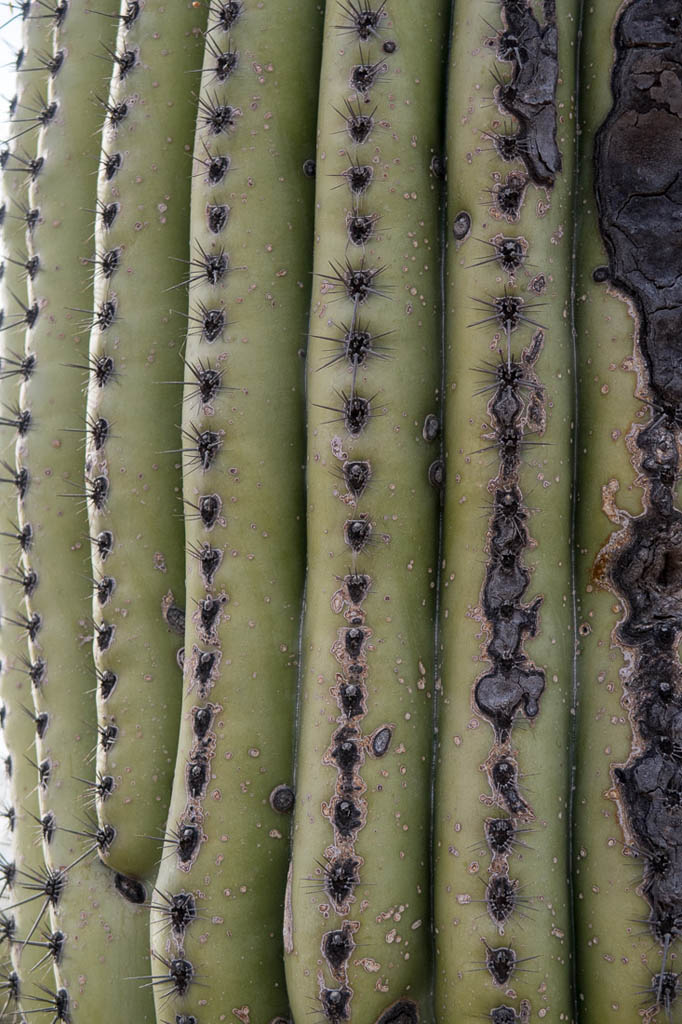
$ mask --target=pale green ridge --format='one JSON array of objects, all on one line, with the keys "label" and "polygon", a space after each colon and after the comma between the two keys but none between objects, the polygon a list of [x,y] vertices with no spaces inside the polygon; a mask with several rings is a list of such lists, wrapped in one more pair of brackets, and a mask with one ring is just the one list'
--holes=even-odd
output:
[{"label": "pale green ridge", "polygon": [[[26,609],[30,664],[34,667],[33,701],[42,725],[37,742],[37,758],[42,767],[39,791],[45,865],[38,877],[22,880],[17,896],[31,896],[32,925],[21,938],[41,939],[46,931],[63,935],[52,984],[35,998],[53,1000],[55,1014],[64,1001],[72,1024],[98,1019],[103,1006],[112,1007],[106,1021],[153,1020],[152,995],[121,979],[148,973],[147,912],[126,900],[116,891],[114,874],[100,863],[93,796],[95,781],[94,758],[97,742],[94,666],[91,653],[89,533],[82,480],[88,332],[76,307],[86,307],[92,300],[92,244],[100,114],[91,94],[101,75],[101,55],[113,42],[115,21],[90,11],[85,0],[73,0],[55,28],[54,47],[47,52],[62,55],[62,64],[49,83],[46,100],[53,113],[39,132],[37,156],[43,162],[29,189],[29,205],[39,213],[28,240],[30,255],[39,259],[39,270],[29,282],[28,301],[38,316],[26,332],[25,357],[35,357],[35,370],[21,386],[20,409],[31,414],[27,429],[17,429],[16,454],[18,467],[28,472],[28,484],[19,508],[20,525],[32,527],[32,543],[24,553],[24,572],[34,574],[27,590]],[[100,10],[114,14],[118,5],[103,3]],[[121,984],[126,986],[125,1007],[120,998]],[[32,1002],[27,1013],[46,1004]]]},{"label": "pale green ridge", "polygon": [[[482,1],[455,5],[448,85],[448,237],[446,295],[446,481],[440,634],[442,687],[438,741],[435,816],[436,1012],[441,1024],[488,1018],[494,1008],[507,1005],[524,1019],[558,1022],[572,1020],[568,821],[573,640],[570,537],[573,410],[573,361],[570,316],[574,123],[574,72],[578,3],[558,4],[559,67],[557,137],[563,165],[551,190],[527,184],[518,219],[504,216],[498,203],[499,189],[527,176],[521,159],[503,162],[490,135],[514,133],[514,118],[500,111],[494,95],[497,78],[508,81],[512,65],[495,59],[503,24],[500,11]],[[506,292],[523,298],[526,316],[542,325],[544,340],[534,365],[523,372],[540,384],[545,421],[526,427],[518,481],[528,515],[525,523],[531,540],[520,559],[532,575],[520,603],[526,606],[542,596],[537,637],[524,636],[521,652],[546,675],[537,717],[530,721],[518,709],[509,740],[496,745],[492,727],[474,702],[474,683],[493,666],[484,653],[490,638],[482,605],[495,481],[500,468],[500,452],[487,406],[494,392],[495,365],[507,359],[507,334],[499,321],[469,326],[496,313],[484,304]],[[483,833],[486,818],[512,816],[499,794],[493,794],[488,771],[501,755],[518,764],[518,790],[533,812],[515,818],[516,840],[508,856],[492,856]],[[517,884],[515,909],[501,926],[487,913],[487,885],[496,873]],[[492,256],[496,237],[520,238],[527,260],[511,275]],[[518,963],[509,980],[498,985],[486,968],[486,948],[512,948]],[[518,360],[538,328],[522,322],[510,335],[512,355]],[[536,400],[536,387],[526,387],[521,396],[527,404]],[[533,2],[535,17],[543,24],[543,4]],[[462,212],[470,217],[470,230],[462,232]]]},{"label": "pale green ridge", "polygon": [[[287,2],[244,0],[232,25],[225,25],[229,5],[212,3],[206,40],[193,171],[189,304],[183,419],[185,521],[188,551],[183,713],[173,793],[151,927],[152,943],[160,974],[174,956],[188,960],[194,975],[186,991],[163,1001],[171,986],[158,986],[157,1011],[162,1020],[175,1020],[178,1012],[194,1015],[199,1023],[236,1019],[245,1024],[267,1024],[289,1018],[281,944],[290,816],[273,808],[269,799],[277,787],[292,785],[298,634],[305,562],[305,509],[303,469],[305,452],[303,351],[311,284],[314,184],[305,174],[315,150],[315,120],[322,19],[315,0]],[[191,893],[197,913],[174,931],[169,922],[169,899]],[[200,394],[197,373],[218,373],[216,392]],[[205,679],[197,680],[197,662],[203,652],[214,666]],[[219,503],[215,518],[199,515],[209,495]],[[182,838],[188,825],[202,836],[195,846]],[[197,434],[206,434],[206,457],[197,457]],[[216,265],[215,284],[208,280],[204,258]]]},{"label": "pale green ridge", "polygon": [[[100,825],[113,827],[117,833],[105,857],[110,866],[139,878],[155,874],[166,817],[175,758],[182,684],[177,655],[182,642],[184,536],[181,512],[181,369],[182,317],[173,311],[186,309],[182,284],[189,226],[190,156],[196,113],[191,72],[200,66],[205,8],[184,0],[170,4],[149,0],[134,20],[121,19],[102,139],[103,153],[98,182],[95,242],[99,258],[113,252],[114,269],[95,275],[93,330],[90,336],[86,470],[94,578],[103,585],[93,598],[95,660],[98,672],[97,698],[99,727],[112,741],[98,744],[97,771],[114,779],[113,792],[97,805]],[[113,544],[104,552],[97,539],[106,530]],[[111,360],[111,372],[100,373],[103,360]],[[116,210],[112,222],[104,212]],[[131,7],[123,1],[122,16]]]},{"label": "pale green ridge", "polygon": [[[10,835],[11,853],[7,866],[3,863],[0,887],[4,890],[5,905],[13,905],[28,895],[23,883],[44,866],[39,826],[38,761],[31,680],[28,674],[29,653],[26,635],[8,619],[18,621],[27,614],[23,583],[22,548],[18,536],[17,489],[9,482],[0,489],[0,571],[0,611],[3,617],[0,633],[0,690],[4,711],[4,739],[10,757],[6,764],[6,797],[2,808],[13,808],[15,816]],[[15,111],[9,122],[7,156],[2,177],[2,199],[5,205],[1,239],[3,271],[0,283],[0,306],[3,311],[3,331],[0,342],[0,400],[3,418],[13,419],[12,409],[18,407],[25,325],[21,320],[28,305],[26,224],[21,211],[29,206],[30,161],[35,160],[38,137],[37,125],[13,142],[12,138],[29,126],[21,118],[32,116],[26,107],[40,108],[39,95],[46,96],[48,72],[36,55],[52,51],[52,20],[35,18],[37,3],[32,3],[22,18],[22,59],[16,75]],[[49,955],[39,967],[47,950],[39,946],[22,946],[20,941],[28,936],[36,915],[32,904],[23,904],[10,909],[0,921],[3,954],[11,950],[12,963],[2,971],[2,981],[5,985],[13,968],[19,977],[19,1001],[12,1001],[6,988],[0,995],[0,1008],[7,1004],[7,1011],[30,1009],[39,984],[53,985],[52,959]],[[5,426],[0,439],[0,458],[14,468],[15,430]],[[11,940],[5,932],[6,922],[11,922]],[[5,888],[9,872],[14,874],[13,883]],[[40,943],[44,937],[38,933],[32,938]]]},{"label": "pale green ridge", "polygon": [[[366,5],[327,5],[318,126],[314,285],[308,354],[308,568],[303,637],[294,842],[285,931],[287,979],[294,1019],[352,1020],[367,1024],[399,1002],[407,1020],[430,1020],[431,954],[429,880],[429,820],[438,491],[429,482],[429,468],[438,455],[421,434],[426,416],[438,411],[440,392],[439,198],[441,96],[448,25],[448,5],[391,1],[366,7],[380,16],[362,43],[352,25],[352,12]],[[351,899],[332,902],[324,886],[335,857],[355,863]],[[361,761],[343,782],[334,738],[347,723]],[[343,355],[345,330],[369,331],[371,352],[356,365]],[[370,462],[371,476],[362,494],[353,499],[342,470],[346,461]],[[366,283],[374,290],[355,304],[342,279],[351,269],[379,272]],[[349,682],[365,691],[359,714],[345,719],[338,688]],[[364,425],[344,423],[345,398],[369,401],[370,418]],[[349,795],[361,825],[344,836],[332,823],[333,815],[347,813]],[[357,601],[345,588],[344,576],[354,573],[371,576],[369,591]],[[354,553],[348,543],[351,522],[372,526],[369,541]],[[365,245],[352,242],[347,227],[354,216],[371,218]],[[360,651],[350,657],[346,648],[353,627],[364,630]],[[327,955],[328,945],[340,939],[347,955],[335,966]],[[371,744],[383,728],[390,741],[376,757]],[[356,120],[371,117],[368,134]]]}]

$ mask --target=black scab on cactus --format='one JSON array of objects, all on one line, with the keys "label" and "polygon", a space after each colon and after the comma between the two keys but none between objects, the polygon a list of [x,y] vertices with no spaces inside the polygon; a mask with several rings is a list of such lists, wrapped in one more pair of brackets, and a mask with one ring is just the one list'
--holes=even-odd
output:
[{"label": "black scab on cactus", "polygon": [[193,733],[197,739],[202,740],[206,738],[212,725],[214,712],[213,706],[204,707],[198,707],[193,709],[192,719],[193,723]]},{"label": "black scab on cactus", "polygon": [[333,1024],[350,1019],[350,1007],[349,1005],[352,993],[346,986],[338,989],[331,989],[323,988],[319,996],[323,1012],[326,1018]]},{"label": "black scab on cactus", "polygon": [[294,790],[288,784],[281,784],[274,788],[270,794],[269,801],[272,808],[279,813],[284,814],[291,813],[294,807],[295,799]]},{"label": "black scab on cactus", "polygon": [[199,515],[205,528],[209,529],[213,528],[219,519],[222,509],[222,499],[216,494],[200,496],[198,506]]},{"label": "black scab on cactus", "polygon": [[144,904],[146,900],[147,896],[145,887],[143,883],[136,879],[128,877],[118,872],[114,872],[114,883],[117,891],[129,902],[138,905]]},{"label": "black scab on cactus", "polygon": [[338,697],[340,706],[345,716],[349,719],[359,717],[365,714],[364,695],[364,691],[361,685],[354,680],[346,681],[342,680],[339,684],[338,691]]},{"label": "black scab on cactus", "polygon": [[518,786],[516,765],[507,757],[502,757],[495,761],[491,770],[491,776],[494,790],[501,796],[509,811],[514,815],[519,815],[527,812],[528,808],[519,791]]},{"label": "black scab on cactus", "polygon": [[390,726],[383,726],[374,733],[371,739],[371,751],[376,758],[383,757],[388,751],[391,741],[393,730]]},{"label": "black scab on cactus", "polygon": [[359,553],[365,548],[371,539],[372,531],[372,526],[370,522],[363,518],[348,520],[344,525],[344,538],[353,553]]},{"label": "black scab on cactus", "polygon": [[209,779],[210,763],[208,755],[205,751],[200,748],[195,750],[191,753],[186,766],[186,770],[185,774],[188,797],[192,800],[200,800],[204,795]]},{"label": "black scab on cactus", "polygon": [[221,651],[202,651],[194,645],[191,658],[192,684],[196,684],[200,697],[205,697],[214,683],[221,658]]},{"label": "black scab on cactus", "polygon": [[504,1005],[503,1005],[493,1008],[489,1016],[493,1024],[516,1024],[519,1019],[514,1008]]},{"label": "black scab on cactus", "polygon": [[321,946],[323,955],[333,971],[338,972],[348,960],[355,946],[352,929],[346,921],[341,928],[333,930],[324,934]]},{"label": "black scab on cactus", "polygon": [[227,223],[229,214],[229,207],[225,204],[207,204],[206,211],[206,215],[207,227],[212,234],[218,234],[223,231]]},{"label": "black scab on cactus", "polygon": [[407,999],[402,999],[395,1003],[382,1013],[374,1024],[418,1024],[419,1018],[418,1005],[411,1000]]}]

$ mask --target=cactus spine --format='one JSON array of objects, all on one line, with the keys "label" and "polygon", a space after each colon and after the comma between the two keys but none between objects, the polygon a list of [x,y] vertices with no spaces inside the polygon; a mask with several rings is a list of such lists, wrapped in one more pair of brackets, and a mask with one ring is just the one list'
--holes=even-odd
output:
[{"label": "cactus spine", "polygon": [[390,3],[327,4],[318,125],[314,283],[308,358],[308,570],[304,627],[294,844],[285,927],[288,986],[295,1020],[315,1009],[329,1021],[429,1020],[429,775],[432,728],[434,598],[438,493],[428,480],[434,450],[421,434],[426,415],[433,416],[439,397],[439,102],[442,60],[447,33],[445,4]]},{"label": "cactus spine", "polygon": [[206,14],[187,0],[142,5],[123,0],[104,126],[97,198],[97,262],[89,358],[86,471],[95,589],[93,607],[99,738],[97,766],[100,775],[113,780],[106,800],[98,801],[99,825],[116,830],[105,859],[115,869],[140,878],[153,873],[166,820],[179,722],[181,679],[177,659],[184,614],[179,421],[182,397],[177,365],[183,319],[172,311],[182,305],[183,264],[189,223],[189,149],[197,109],[189,90],[179,95],[175,86],[201,63],[200,33]]},{"label": "cactus spine", "polygon": [[[296,663],[304,565],[303,447],[304,443],[303,365],[300,354],[309,301],[314,186],[303,171],[314,149],[315,111],[309,99],[310,83],[318,80],[321,19],[314,1],[267,6],[246,0],[238,5],[211,4],[199,101],[192,199],[189,306],[183,422],[187,560],[187,605],[182,723],[166,844],[152,916],[152,942],[157,959],[184,958],[197,977],[186,993],[176,990],[178,1009],[217,1021],[219,1014],[254,1024],[287,1019],[288,1007],[283,971],[281,927],[286,876],[293,773],[292,733],[296,700]],[[174,905],[192,906],[180,922]]]},{"label": "cactus spine", "polygon": [[482,1016],[500,1024],[545,1014],[556,1021],[571,1019],[569,890],[567,884],[570,716],[572,667],[570,515],[572,406],[572,342],[570,328],[570,274],[572,238],[573,70],[577,5],[505,1],[494,24],[487,3],[455,5],[449,84],[445,446],[447,472],[441,612],[442,684],[435,808],[436,1003],[442,1024]]},{"label": "cactus spine", "polygon": [[[680,1020],[678,946],[682,922],[680,827],[681,780],[677,721],[682,707],[679,644],[682,609],[680,605],[680,404],[682,388],[679,353],[681,294],[677,278],[680,244],[677,216],[681,196],[676,188],[679,136],[675,91],[679,89],[680,6],[635,0],[631,4],[605,3],[588,10],[582,66],[582,133],[584,140],[577,302],[581,434],[577,530],[577,586],[580,636],[576,816],[577,941],[578,993],[585,1020],[617,1021],[635,1001],[646,1022]],[[615,47],[613,69],[603,58],[609,34]]]}]

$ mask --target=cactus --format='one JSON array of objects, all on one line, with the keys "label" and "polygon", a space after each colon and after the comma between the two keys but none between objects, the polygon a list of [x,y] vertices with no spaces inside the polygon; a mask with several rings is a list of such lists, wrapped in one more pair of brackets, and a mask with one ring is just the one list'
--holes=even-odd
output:
[{"label": "cactus", "polygon": [[573,110],[573,61],[577,5],[545,3],[542,18],[524,3],[504,2],[497,23],[483,17],[485,3],[455,7],[449,86],[448,207],[445,415],[446,477],[440,638],[442,691],[435,803],[436,1010],[443,1022],[488,1015],[494,1021],[547,1013],[555,1020],[570,1019],[570,909],[567,883],[569,748],[557,749],[556,734],[570,734],[572,658],[570,518],[572,385],[572,344],[569,313],[572,234]]},{"label": "cactus", "polygon": [[[459,1021],[675,1021],[679,1016],[679,628],[679,372],[677,206],[680,14],[678,0],[454,0],[171,0],[10,0],[25,28],[23,63],[0,164],[4,182],[1,281],[0,685],[10,792],[0,812],[15,830],[10,858],[0,861],[0,1020],[170,1024],[329,1022],[443,1024]],[[581,131],[575,139],[576,81],[581,81]],[[572,452],[577,397],[580,441]]]},{"label": "cactus", "polygon": [[438,481],[433,445],[423,437],[423,423],[436,412],[439,395],[439,297],[440,97],[447,12],[444,4],[390,3],[327,5],[318,126],[314,285],[308,359],[308,568],[302,642],[301,720],[299,729],[294,840],[285,923],[288,986],[295,1020],[315,1008],[329,1020],[429,1020],[429,771],[432,716]]}]

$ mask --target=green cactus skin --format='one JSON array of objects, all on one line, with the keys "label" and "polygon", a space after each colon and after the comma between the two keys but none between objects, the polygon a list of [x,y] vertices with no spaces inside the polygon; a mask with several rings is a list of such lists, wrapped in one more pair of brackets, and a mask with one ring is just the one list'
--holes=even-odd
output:
[{"label": "green cactus skin", "polygon": [[[504,88],[516,73],[514,35],[529,47],[534,29],[517,27],[519,20],[534,18],[551,33],[552,4],[492,5],[484,2],[455,5],[450,65],[448,121],[448,223],[446,305],[445,451],[447,468],[440,629],[442,691],[436,771],[435,824],[436,1011],[441,1024],[473,1019],[572,1020],[568,825],[573,637],[570,570],[573,362],[570,316],[574,126],[573,69],[578,3],[557,4],[559,78],[556,99],[557,144],[563,159],[553,184],[533,185],[529,152],[503,163],[501,152],[522,124],[509,113],[515,97]],[[504,678],[505,604],[528,616],[515,663],[523,669],[533,699],[486,690],[490,677]],[[522,423],[523,442],[508,459],[501,441],[506,416],[493,403],[521,398],[527,411],[509,423]],[[530,323],[496,316],[495,297],[520,296]],[[511,845],[488,840],[485,823],[493,818],[512,823]],[[508,367],[508,345],[528,384],[506,387],[497,366]],[[528,571],[520,598],[505,581],[505,556],[519,572]],[[503,261],[502,239],[516,239],[526,257],[518,263]],[[515,484],[521,512],[504,513],[497,487],[512,497]],[[497,783],[499,766],[512,775],[507,788]],[[540,597],[537,634],[530,623]],[[524,202],[515,216],[513,201],[522,194]],[[528,52],[521,66],[527,70],[534,59]]]},{"label": "green cactus skin", "polygon": [[[77,437],[68,432],[73,426],[81,434],[85,407],[81,373],[64,364],[71,360],[87,364],[87,333],[79,328],[80,315],[65,307],[88,300],[93,215],[82,206],[94,207],[97,144],[93,142],[100,118],[94,104],[80,108],[100,68],[98,49],[113,42],[113,21],[88,11],[85,0],[73,0],[54,26],[54,41],[46,53],[63,57],[60,68],[47,84],[46,109],[52,112],[39,130],[36,154],[42,165],[29,186],[28,206],[38,214],[26,240],[30,257],[39,259],[38,271],[28,282],[28,309],[24,356],[35,359],[34,371],[22,381],[18,406],[31,415],[27,428],[16,428],[16,467],[28,473],[28,484],[18,504],[19,525],[32,530],[32,543],[24,552],[26,619],[36,721],[37,760],[41,767],[39,794],[44,865],[31,875],[18,875],[16,898],[32,912],[33,923],[21,937],[32,941],[60,933],[54,983],[34,995],[27,1012],[51,1006],[74,1023],[97,1019],[103,1004],[117,1008],[121,1024],[132,1010],[137,1020],[153,1021],[152,995],[131,984],[124,1006],[120,999],[121,978],[148,972],[147,913],[121,896],[122,882],[98,860],[99,837],[83,798],[83,777],[90,777],[94,788],[93,754],[97,744],[93,661],[88,641],[87,603],[90,599],[88,525],[83,501],[78,511],[66,493],[82,478],[83,452]],[[136,896],[144,903],[144,887]],[[112,973],[109,959],[118,966]]]},{"label": "green cactus skin", "polygon": [[[429,779],[433,722],[433,660],[438,492],[437,450],[423,437],[424,420],[438,408],[440,379],[439,302],[440,97],[447,26],[446,4],[385,3],[327,5],[318,127],[314,286],[308,354],[308,569],[304,620],[293,861],[289,876],[285,939],[287,978],[294,1020],[313,1012],[330,1021],[430,1020]],[[367,30],[361,20],[376,13],[376,25]],[[359,271],[357,299],[349,292]]]},{"label": "green cactus skin", "polygon": [[[657,941],[650,926],[651,907],[642,890],[648,850],[630,827],[616,773],[625,766],[635,745],[641,755],[649,745],[635,727],[643,709],[633,681],[644,669],[637,646],[629,647],[617,630],[630,614],[626,599],[609,578],[615,555],[627,545],[632,521],[651,512],[651,483],[643,469],[643,450],[638,444],[644,427],[656,420],[665,428],[640,347],[640,323],[630,298],[610,283],[607,250],[600,234],[595,189],[595,132],[602,126],[613,104],[611,63],[605,51],[623,4],[613,1],[587,6],[581,64],[581,160],[579,241],[576,286],[576,322],[579,363],[579,441],[576,538],[576,587],[578,606],[578,723],[576,761],[575,842],[576,947],[578,997],[583,1018],[611,1024],[637,1018],[652,1024],[680,1024],[682,1007],[679,997],[679,942]],[[646,655],[661,681],[669,680],[654,653]],[[655,560],[651,559],[650,581],[657,580]],[[679,669],[677,637],[671,653]],[[679,469],[671,493],[679,495]],[[679,459],[679,436],[670,431]],[[662,94],[661,110],[671,101]]]},{"label": "green cactus skin", "polygon": [[[117,833],[105,858],[111,867],[139,878],[155,874],[166,819],[177,741],[182,682],[176,656],[181,645],[184,596],[179,422],[182,402],[178,355],[184,321],[172,311],[183,307],[182,283],[189,222],[190,150],[197,111],[187,73],[200,67],[205,10],[185,0],[171,4],[150,0],[132,21],[124,16],[131,6],[124,1],[102,140],[103,152],[98,185],[96,247],[100,260],[109,254],[115,265],[95,274],[94,325],[90,338],[86,469],[94,574],[100,584],[93,598],[99,727],[113,742],[98,745],[97,771],[114,779],[113,792],[97,805],[100,825],[113,827]],[[100,544],[102,533],[113,540],[110,546]],[[107,493],[97,490],[104,480]]]},{"label": "green cactus skin", "polygon": [[[15,816],[9,838],[11,853],[7,861],[3,860],[0,881],[6,904],[12,904],[27,896],[22,881],[43,868],[43,855],[35,834],[40,816],[37,783],[36,725],[33,716],[28,643],[25,635],[7,620],[19,620],[26,612],[21,576],[22,545],[18,539],[17,490],[10,483],[0,490],[0,530],[3,534],[1,552],[0,605],[3,621],[0,633],[1,661],[0,682],[4,719],[4,739],[8,752],[5,809],[13,808]],[[28,307],[27,272],[26,224],[21,215],[20,204],[28,207],[28,183],[31,173],[29,162],[35,158],[38,138],[37,128],[8,143],[2,184],[4,208],[1,244],[3,260],[0,305],[3,311],[3,332],[0,347],[0,400],[3,416],[12,419],[11,409],[18,406],[25,324],[10,325],[24,315],[20,304]],[[6,1006],[7,1011],[31,1009],[31,996],[40,995],[38,984],[53,982],[50,957],[38,968],[46,952],[40,945],[22,946],[20,940],[28,936],[36,915],[32,904],[21,904],[0,917],[0,930],[3,952],[11,948],[12,966],[19,978],[19,999],[13,1001],[5,984],[9,984],[11,968],[3,969],[0,1008]],[[22,59],[18,69],[9,136],[17,135],[27,126],[19,120],[26,115],[25,106],[38,107],[37,95],[46,93],[48,73],[34,54],[52,50],[52,21],[35,17],[37,4],[29,4],[22,14]],[[3,428],[1,457],[14,468],[14,434],[11,428]],[[8,937],[6,926],[9,921],[12,929]],[[43,936],[35,935],[32,941],[39,942]]]},{"label": "green cactus skin", "polygon": [[[315,109],[309,100],[319,78],[322,19],[315,0],[271,4],[246,0],[236,8],[215,2],[211,5],[200,93],[192,198],[189,306],[184,405],[187,611],[182,723],[165,850],[157,883],[151,926],[153,953],[163,962],[179,956],[191,963],[197,981],[167,1004],[202,1021],[235,1019],[256,1024],[289,1018],[283,966],[282,928],[291,806],[299,624],[305,562],[304,442],[304,365],[300,355],[308,316],[312,258],[314,183],[305,176],[315,147]],[[184,893],[191,894],[198,918],[177,929],[170,926],[170,901]],[[186,827],[196,828],[202,840],[194,847],[190,838],[178,844]],[[229,269],[209,283],[209,266],[219,268],[224,253]],[[168,988],[158,987],[157,1010],[161,1017]],[[204,436],[203,456],[191,439]],[[213,394],[210,374],[221,374]],[[210,432],[219,446],[211,454]]]}]

